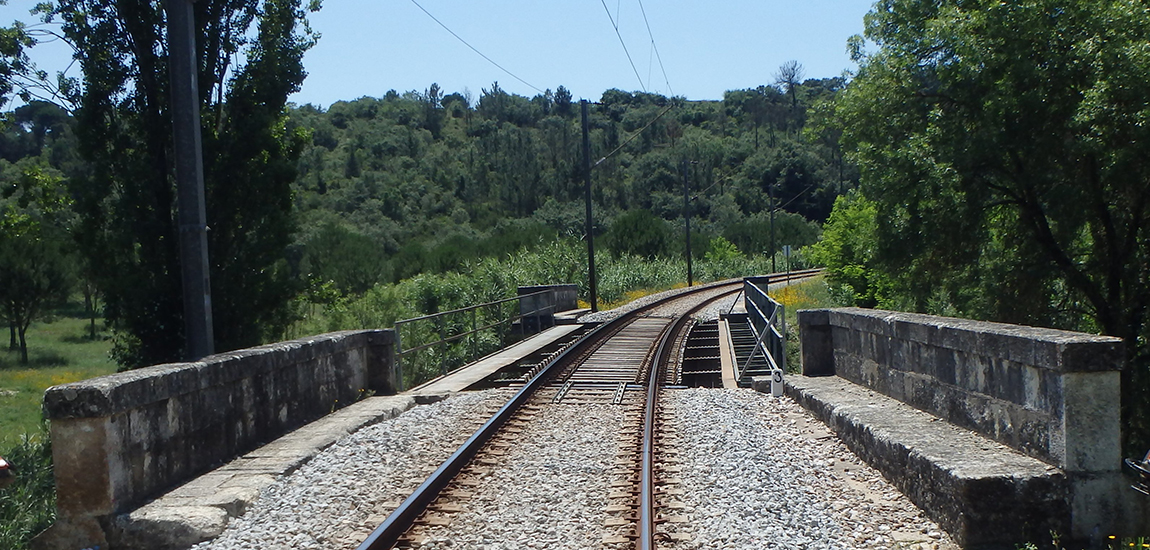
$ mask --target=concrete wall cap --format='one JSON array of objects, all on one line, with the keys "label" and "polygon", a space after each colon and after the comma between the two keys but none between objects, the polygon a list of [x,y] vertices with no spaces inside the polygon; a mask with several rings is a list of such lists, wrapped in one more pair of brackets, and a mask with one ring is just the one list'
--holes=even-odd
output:
[{"label": "concrete wall cap", "polygon": [[[827,324],[886,335],[908,336],[915,341],[929,340],[928,344],[948,349],[971,350],[977,348],[979,352],[989,356],[1015,361],[1061,372],[1076,372],[1118,370],[1122,369],[1123,343],[1121,338],[1054,329],[882,310],[851,307],[800,311],[800,322],[804,324],[819,324],[825,311]],[[804,311],[810,311],[805,315],[809,322],[803,322]],[[915,329],[914,325],[923,326],[921,330]]]},{"label": "concrete wall cap", "polygon": [[[385,334],[394,330],[380,330],[342,331],[213,355],[196,362],[162,364],[51,387],[45,391],[44,410],[48,419],[104,417],[215,385],[224,384],[266,372],[319,355],[327,355],[345,348],[356,346],[362,340],[374,344],[387,343],[389,339]],[[393,333],[389,341],[395,341]]]}]

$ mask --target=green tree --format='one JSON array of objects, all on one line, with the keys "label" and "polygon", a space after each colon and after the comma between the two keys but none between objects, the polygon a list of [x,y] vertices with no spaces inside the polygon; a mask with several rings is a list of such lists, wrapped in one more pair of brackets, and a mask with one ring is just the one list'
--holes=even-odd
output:
[{"label": "green tree", "polygon": [[[843,143],[853,149],[862,173],[862,188],[880,211],[878,256],[889,273],[899,272],[918,309],[929,307],[933,286],[953,272],[988,289],[1017,277],[1037,277],[1037,287],[1051,290],[1045,301],[1060,299],[1081,321],[1046,319],[1047,324],[1096,330],[1125,339],[1128,357],[1123,383],[1127,443],[1150,444],[1150,367],[1146,318],[1150,304],[1150,189],[1150,102],[1145,82],[1150,76],[1150,20],[1145,2],[1025,0],[1018,2],[882,0],[866,18],[866,35],[879,49],[864,54],[861,39],[850,42],[861,65],[857,76],[840,98],[836,111],[844,126]],[[987,261],[1000,261],[1004,254],[1019,269],[976,272],[966,268]],[[997,318],[997,313],[971,308],[967,314]],[[953,291],[945,299],[962,307],[962,296]]]},{"label": "green tree", "polygon": [[[16,22],[12,27],[0,27],[0,107],[5,106],[14,91],[24,92],[20,86],[22,79],[26,78],[32,69],[26,50],[35,44],[35,40],[29,36],[23,24]],[[0,5],[6,5],[8,0],[0,0]]]},{"label": "green tree", "polygon": [[71,219],[70,200],[59,176],[36,160],[26,159],[17,164],[5,166],[0,175],[0,281],[0,312],[9,324],[14,340],[18,340],[21,363],[28,364],[26,332],[31,324],[67,298],[72,282],[69,229]]},{"label": "green tree", "polygon": [[857,192],[838,197],[818,242],[810,246],[808,253],[815,263],[824,267],[833,293],[842,303],[862,307],[875,307],[885,303],[884,299],[889,291],[889,278],[875,267],[875,251],[878,246],[877,222],[878,212],[875,204]]},{"label": "green tree", "polygon": [[629,254],[642,257],[651,258],[666,254],[671,239],[670,230],[666,221],[647,210],[641,209],[636,209],[627,212],[617,217],[612,224],[604,240],[607,247],[617,254]]},{"label": "green tree", "polygon": [[[83,78],[75,94],[77,129],[83,155],[91,165],[88,175],[72,182],[83,224],[78,237],[101,279],[107,317],[131,336],[118,357],[127,367],[176,360],[182,356],[183,330],[174,186],[171,171],[173,160],[165,18],[162,1],[61,0],[43,8],[46,20],[60,19],[63,36],[73,45]],[[252,345],[279,332],[288,320],[287,302],[295,292],[283,257],[293,231],[290,186],[296,175],[295,162],[307,137],[305,131],[288,132],[285,114],[286,97],[298,89],[304,78],[302,55],[313,43],[300,0],[203,0],[194,4],[201,114],[216,348],[226,350]]]}]

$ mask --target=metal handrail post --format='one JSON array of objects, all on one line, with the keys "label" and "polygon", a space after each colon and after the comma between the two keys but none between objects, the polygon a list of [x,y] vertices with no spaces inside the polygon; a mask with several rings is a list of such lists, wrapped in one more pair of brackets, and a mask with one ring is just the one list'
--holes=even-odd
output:
[{"label": "metal handrail post", "polygon": [[445,341],[443,322],[442,317],[437,318],[437,326],[440,339],[440,345],[444,347],[441,351],[441,356],[440,360],[441,366],[441,375],[446,375],[447,371],[446,365],[447,349],[449,343]]},{"label": "metal handrail post", "polygon": [[395,347],[396,351],[394,356],[395,364],[397,393],[404,391],[405,387],[402,363],[402,356],[403,352],[402,347],[401,331],[400,329],[401,323],[397,322],[395,326]]}]

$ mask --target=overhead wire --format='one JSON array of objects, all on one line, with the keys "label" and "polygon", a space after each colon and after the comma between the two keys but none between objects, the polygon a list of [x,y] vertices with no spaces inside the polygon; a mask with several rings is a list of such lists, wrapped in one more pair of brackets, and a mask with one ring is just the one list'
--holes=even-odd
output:
[{"label": "overhead wire", "polygon": [[618,24],[616,20],[612,15],[606,3],[606,0],[601,0],[603,6],[609,18],[631,66],[636,77],[643,91],[647,93],[647,88],[634,63],[620,32]]},{"label": "overhead wire", "polygon": [[668,105],[644,126],[635,132],[627,139],[613,150],[595,163],[592,167],[593,169],[620,151],[624,147],[639,136],[644,131],[652,125],[676,105],[672,103]]},{"label": "overhead wire", "polygon": [[[652,48],[659,63],[668,91],[668,95],[673,95],[673,92],[657,47],[653,35],[645,10],[642,0],[638,0],[641,11],[649,36]],[[650,78],[648,80],[649,83]]]},{"label": "overhead wire", "polygon": [[533,89],[541,94],[545,94],[546,92],[513,73],[477,49],[448,27],[415,0],[410,1],[453,36],[465,45],[490,63],[520,82]]}]

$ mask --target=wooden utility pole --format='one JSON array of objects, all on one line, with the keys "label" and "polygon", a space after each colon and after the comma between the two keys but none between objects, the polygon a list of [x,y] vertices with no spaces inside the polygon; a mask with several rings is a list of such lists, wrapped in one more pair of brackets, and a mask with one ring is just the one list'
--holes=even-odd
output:
[{"label": "wooden utility pole", "polygon": [[185,332],[185,357],[189,360],[196,360],[214,353],[214,345],[206,225],[198,85],[197,80],[198,63],[196,54],[193,0],[168,0],[165,5],[168,22],[169,69],[174,141],[175,169],[178,194],[178,216],[181,272],[183,293]]},{"label": "wooden utility pole", "polygon": [[581,100],[582,128],[585,186],[585,210],[586,216],[585,229],[588,251],[588,271],[590,294],[590,306],[592,312],[597,312],[597,289],[595,265],[592,213],[591,168],[588,110],[589,109],[587,100]]},{"label": "wooden utility pole", "polygon": [[770,211],[770,249],[772,257],[772,273],[777,273],[776,261],[775,226],[775,217],[774,184],[768,184]]},{"label": "wooden utility pole", "polygon": [[685,158],[682,163],[683,195],[684,201],[683,214],[685,222],[685,238],[686,246],[685,250],[686,256],[688,287],[693,286],[692,256],[691,249],[690,218],[691,218],[690,209],[688,170],[688,162]]}]

